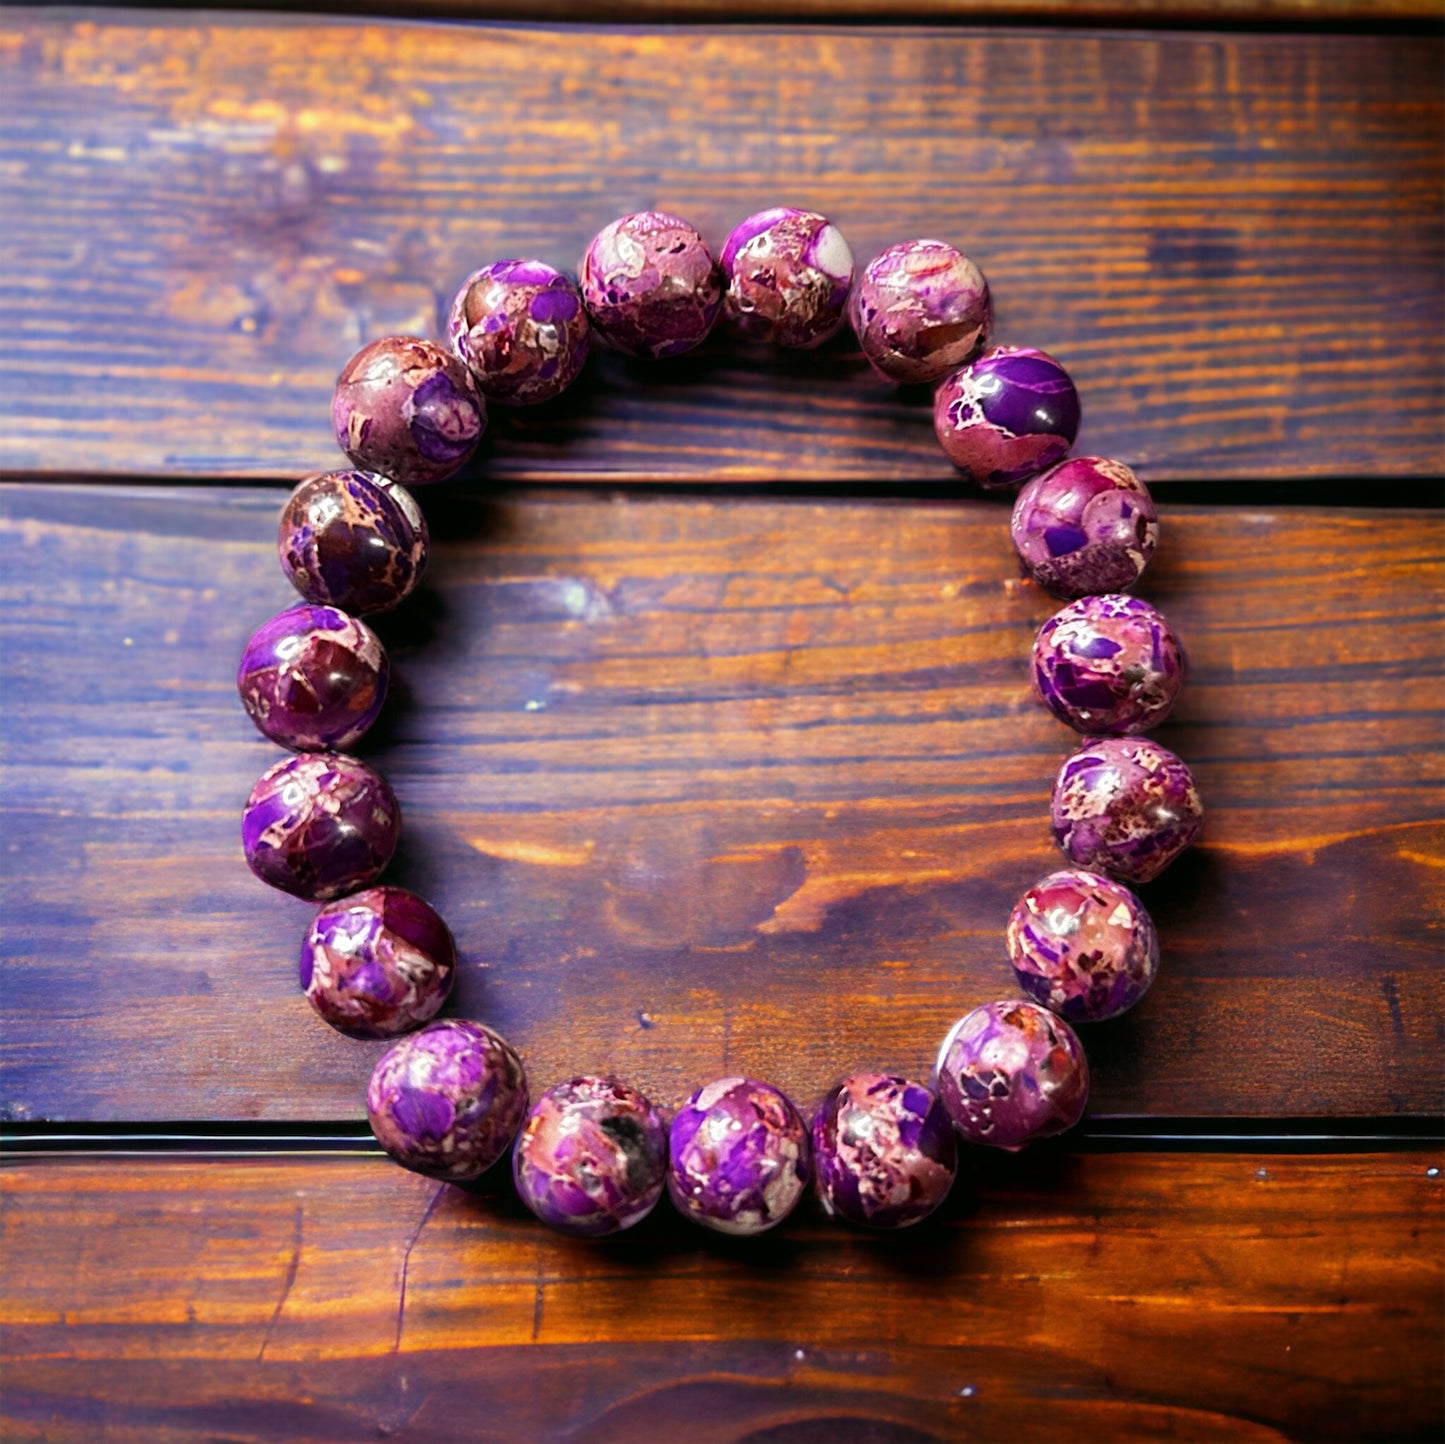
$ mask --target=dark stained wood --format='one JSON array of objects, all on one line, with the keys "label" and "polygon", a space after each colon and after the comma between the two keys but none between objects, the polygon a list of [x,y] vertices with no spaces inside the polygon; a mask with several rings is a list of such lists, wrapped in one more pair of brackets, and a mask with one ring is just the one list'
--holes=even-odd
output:
[{"label": "dark stained wood", "polygon": [[3,1170],[3,1421],[7,1440],[117,1440],[573,1440],[625,1444],[644,1438],[705,1444],[885,1440],[1438,1439],[1442,1377],[1440,1152],[1432,1150],[1361,1156],[1101,1155],[982,1161],[974,1192],[950,1199],[941,1218],[899,1237],[857,1235],[810,1215],[752,1246],[704,1235],[664,1210],[610,1246],[572,1242],[544,1231],[502,1190],[471,1196],[374,1161],[39,1161]]},{"label": "dark stained wood", "polygon": [[[1014,579],[1004,505],[537,495],[494,499],[456,490],[429,496],[437,552],[427,589],[384,628],[399,685],[368,752],[395,783],[407,821],[392,877],[433,899],[455,928],[465,961],[457,1006],[498,1025],[521,1049],[537,1087],[581,1069],[615,1069],[670,1106],[707,1077],[747,1069],[809,1100],[843,1070],[871,1062],[922,1074],[949,1022],[973,1004],[1014,991],[1001,940],[1006,913],[1023,888],[1059,862],[1045,825],[1051,776],[1074,739],[1030,700],[1025,663],[1033,629],[1054,604]],[[293,599],[273,559],[279,491],[26,487],[3,489],[3,635],[5,1012],[0,1101],[17,1119],[356,1118],[377,1051],[325,1029],[296,990],[293,959],[310,910],[253,880],[239,856],[238,811],[255,777],[280,754],[253,732],[234,695],[233,668],[249,629]],[[1122,1021],[1090,1031],[1095,1115],[1374,1115],[1441,1111],[1441,967],[1441,518],[1422,512],[1216,510],[1165,506],[1164,542],[1145,591],[1171,615],[1192,654],[1193,678],[1162,738],[1196,767],[1210,815],[1203,844],[1144,893],[1163,933],[1164,971],[1150,998]]]},{"label": "dark stained wood", "polygon": [[[531,252],[570,266],[599,225],[624,210],[657,204],[692,216],[715,241],[749,210],[788,199],[833,213],[864,259],[897,238],[935,232],[963,244],[993,279],[1001,339],[1045,345],[1072,367],[1086,401],[1082,447],[1125,457],[1152,479],[1437,474],[1445,470],[1440,40],[1434,36],[1105,34],[972,31],[516,29],[103,12],[9,10],[3,45],[5,228],[0,318],[0,465],[24,471],[274,478],[330,462],[326,399],[337,368],[362,338],[395,329],[427,331],[466,270],[500,253]],[[947,479],[923,407],[875,382],[845,344],[792,360],[750,357],[722,342],[661,372],[609,360],[553,412],[499,417],[487,469],[511,479]]]}]

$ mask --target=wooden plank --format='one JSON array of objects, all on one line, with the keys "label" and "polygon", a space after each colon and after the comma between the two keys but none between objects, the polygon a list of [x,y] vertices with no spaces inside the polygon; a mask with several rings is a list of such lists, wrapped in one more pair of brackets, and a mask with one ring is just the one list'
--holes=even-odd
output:
[{"label": "wooden plank", "polygon": [[898,1237],[858,1235],[809,1216],[754,1244],[706,1236],[665,1210],[608,1246],[567,1241],[540,1228],[500,1186],[470,1195],[376,1161],[36,1161],[2,1171],[4,1433],[8,1440],[335,1440],[374,1437],[437,1440],[739,1441],[1009,1439],[1431,1439],[1439,1437],[1442,1373],[1440,1152],[1352,1156],[1064,1155],[987,1166],[933,1223]]},{"label": "wooden plank", "polygon": [[[13,11],[3,43],[5,234],[0,241],[0,465],[28,472],[277,477],[330,463],[327,399],[338,366],[363,338],[395,329],[429,331],[460,278],[482,260],[523,250],[569,266],[603,222],[628,209],[659,205],[690,215],[715,241],[749,211],[786,198],[833,213],[863,259],[908,234],[941,233],[975,254],[995,285],[1001,339],[1045,345],[1073,368],[1086,402],[1082,447],[1138,463],[1149,479],[1438,474],[1445,471],[1440,43],[1439,36],[1105,34],[976,30],[520,29],[134,12]],[[551,412],[499,416],[485,469],[506,479],[948,479],[919,401],[878,384],[844,343],[801,358],[756,357],[720,340],[662,373],[609,359]]]},{"label": "wooden plank", "polygon": [[[582,1069],[615,1069],[670,1106],[708,1077],[745,1068],[809,1100],[846,1069],[872,1062],[920,1073],[951,1020],[978,1001],[1013,993],[1001,932],[1016,896],[1059,862],[1045,825],[1051,776],[1074,738],[1029,698],[1025,663],[1033,630],[1053,604],[1015,579],[1004,506],[433,493],[435,563],[424,592],[384,626],[399,685],[368,751],[396,785],[407,823],[393,878],[433,899],[456,931],[464,959],[457,1006],[496,1025],[520,1047],[538,1087]],[[273,557],[278,491],[25,487],[3,488],[4,957],[0,1097],[9,1117],[67,1119],[356,1119],[377,1045],[344,1040],[322,1025],[296,990],[293,960],[310,911],[253,880],[239,856],[238,808],[276,749],[255,734],[234,696],[233,668],[249,630],[292,598]],[[1095,1115],[1370,1115],[1441,1112],[1441,727],[1441,519],[1433,513],[1165,508],[1163,546],[1147,581],[1191,650],[1194,678],[1160,737],[1195,766],[1209,813],[1203,844],[1144,893],[1163,937],[1163,976],[1127,1018],[1090,1031]]]}]

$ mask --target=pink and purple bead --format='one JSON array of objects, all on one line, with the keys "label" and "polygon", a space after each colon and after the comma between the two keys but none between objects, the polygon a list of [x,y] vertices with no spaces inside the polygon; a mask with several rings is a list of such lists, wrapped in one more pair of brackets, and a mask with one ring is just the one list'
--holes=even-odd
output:
[{"label": "pink and purple bead", "polygon": [[655,1207],[662,1193],[667,1172],[667,1130],[646,1096],[615,1078],[581,1076],[552,1087],[537,1100],[518,1135],[513,1155],[513,1176],[520,1199],[543,1222],[563,1232],[590,1238],[613,1234],[637,1224]]},{"label": "pink and purple bead", "polygon": [[580,267],[582,297],[592,325],[605,344],[633,357],[656,358],[675,356],[690,351],[704,340],[717,318],[722,303],[722,283],[717,264],[699,232],[685,220],[661,211],[644,211],[611,221],[589,244]]},{"label": "pink and purple bead", "polygon": [[877,1228],[900,1228],[919,1223],[945,1200],[957,1171],[957,1151],[952,1125],[941,1102],[930,1089],[897,1075],[862,1073],[845,1078],[827,1094],[812,1123],[815,1188],[825,1211],[859,1225]]},{"label": "pink and purple bead", "polygon": [[306,478],[295,488],[280,514],[278,548],[282,569],[298,592],[310,603],[335,607],[355,615],[385,611],[397,606],[414,588],[426,567],[429,539],[426,523],[412,496],[401,486],[378,474],[352,470],[335,470]]},{"label": "pink and purple bead", "polygon": [[1196,839],[1202,827],[1203,806],[1190,769],[1174,753],[1145,737],[1101,738],[1086,744],[1063,762],[1055,782],[1051,812],[1054,838],[1073,864],[1126,882],[1143,884],[1156,876]]},{"label": "pink and purple bead", "polygon": [[409,486],[438,482],[455,473],[474,453],[486,426],[486,409],[468,369],[460,360],[429,341],[414,337],[387,336],[369,344],[348,360],[337,381],[331,408],[336,441],[356,466]]},{"label": "pink and purple bead", "polygon": [[794,207],[778,207],[754,214],[738,225],[728,237],[720,258],[724,284],[724,306],[730,320],[749,338],[790,348],[807,349],[820,345],[837,332],[844,323],[853,276],[853,256],[841,232],[824,216]]},{"label": "pink and purple bead", "polygon": [[452,989],[456,962],[455,946],[448,926],[430,905],[414,894],[399,887],[377,887],[343,898],[319,912],[302,945],[299,962],[300,986],[321,1017],[340,1031],[359,1038],[395,1037],[430,1021],[440,1011]]},{"label": "pink and purple bead", "polygon": [[987,282],[975,263],[949,243],[920,239],[894,245],[869,262],[859,277],[849,305],[849,319],[866,358],[883,377],[906,384],[931,383],[969,359],[985,343],[993,319]]},{"label": "pink and purple bead", "polygon": [[259,879],[287,893],[316,902],[331,901],[374,883],[392,857],[400,835],[401,815],[395,796],[384,778],[359,760],[340,754],[320,752],[285,758],[267,770],[253,787],[242,814],[242,841],[247,864]]},{"label": "pink and purple bead", "polygon": [[1088,457],[1069,458],[1028,483],[1018,495],[1012,515],[1011,536],[1026,575],[1053,594],[1066,600],[1096,593],[1127,591],[1136,583],[1158,544],[1158,518],[1151,495],[1130,469],[1118,461]]},{"label": "pink and purple bead", "polygon": [[389,666],[384,648],[375,633],[364,623],[335,608],[300,603],[262,623],[249,639],[238,668],[237,685],[244,708],[260,732],[280,745],[299,751],[345,748],[363,736],[378,716],[387,692]]},{"label": "pink and purple bead", "polygon": [[1029,1002],[1013,1000],[983,1004],[960,1019],[945,1038],[936,1063],[935,1084],[947,1113],[967,1141],[1013,1151],[1071,1129],[1083,1114],[1089,1091],[1089,1071],[1082,1044],[1069,1025],[1045,1009]]},{"label": "pink and purple bead", "polygon": [[561,394],[580,374],[590,350],[590,328],[579,290],[566,275],[537,260],[502,260],[475,271],[464,282],[452,303],[447,326],[448,345],[470,370],[480,393],[489,400],[510,405],[532,405],[550,400]]},{"label": "pink and purple bead", "polygon": [[512,1142],[527,1107],[527,1086],[521,1061],[514,1049],[492,1029],[469,1020],[441,1020],[394,1043],[376,1063],[367,1091],[367,1111],[372,1131],[387,1153],[405,1168],[453,1183],[476,1179],[501,1157]]},{"label": "pink and purple bead", "polygon": [[947,378],[935,393],[933,418],[936,435],[946,455],[968,480],[985,487],[1002,487],[1021,483],[1067,456],[1080,427],[1081,407],[1073,382],[1062,366],[1047,353],[1031,348],[1002,346],[993,348]]},{"label": "pink and purple bead", "polygon": [[669,1195],[680,1214],[706,1227],[733,1235],[756,1235],[774,1227],[790,1214],[805,1193],[810,1175],[810,1146],[807,1126],[786,1096],[772,1085],[741,1077],[726,1077],[696,1091],[673,1119],[670,1131]]},{"label": "pink and purple bead", "polygon": [[1152,920],[1136,895],[1119,883],[1080,868],[1051,873],[1028,890],[1013,909],[1007,928],[1007,948],[1019,985],[1034,1000],[1070,1022],[1096,1022],[1115,1017],[1133,1007],[1153,983],[1159,960],[1158,940]]},{"label": "pink and purple bead", "polygon": [[1134,735],[1151,729],[1168,717],[1184,681],[1185,665],[1183,649],[1165,617],[1149,603],[1137,597],[1119,593],[1085,596],[1065,606],[1042,625],[1031,652],[1034,693],[1059,719],[1077,731],[1093,735]]}]

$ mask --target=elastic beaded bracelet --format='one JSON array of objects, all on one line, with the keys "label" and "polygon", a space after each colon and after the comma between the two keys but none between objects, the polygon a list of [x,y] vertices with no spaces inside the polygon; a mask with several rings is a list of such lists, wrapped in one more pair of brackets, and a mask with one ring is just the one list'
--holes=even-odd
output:
[{"label": "elastic beaded bracelet", "polygon": [[[468,275],[448,314],[448,351],[417,337],[381,337],[343,367],[333,403],[334,434],[353,465],[302,480],[281,513],[278,553],[303,601],[264,623],[248,641],[237,676],[243,704],[259,730],[295,752],[261,776],[242,814],[246,862],[265,883],[324,904],[301,947],[300,984],[322,1018],[351,1037],[398,1038],[376,1063],[366,1098],[376,1139],[404,1167],[452,1182],[472,1181],[511,1151],[517,1193],[543,1222],[579,1236],[606,1236],[638,1223],[667,1192],[681,1215],[723,1233],[757,1235],[786,1219],[811,1185],[825,1213],[877,1229],[917,1224],[947,1197],[958,1170],[959,1142],[1016,1150],[1074,1127],[1088,1102],[1088,1060],[1070,1024],[1114,1018],[1140,1000],[1158,972],[1158,937],[1142,902],[1125,884],[1151,880],[1199,835],[1203,810],[1187,765],[1142,734],[1166,718],[1184,680],[1185,652],[1161,612],[1128,594],[1157,546],[1158,522],[1148,490],[1122,462],[1067,456],[1080,424],[1079,398],[1064,367],[1039,349],[985,345],[993,322],[988,284],[974,263],[948,243],[917,239],[887,248],[853,282],[853,254],[835,225],[815,212],[780,206],[743,220],[715,259],[695,227],[662,211],[614,220],[586,248],[579,285],[539,260],[499,260]],[[373,723],[387,694],[387,654],[358,614],[392,609],[415,588],[427,564],[427,523],[405,487],[444,480],[470,459],[486,425],[486,402],[523,406],[555,398],[581,373],[593,341],[639,358],[675,356],[700,344],[721,315],[748,339],[810,349],[850,321],[866,360],[883,378],[935,383],[934,428],[962,476],[985,487],[1019,485],[1010,532],[1024,575],[1068,603],[1038,630],[1030,668],[1037,699],[1087,740],[1060,767],[1050,810],[1054,836],[1071,864],[1025,891],[1007,923],[1007,953],[1025,998],[986,1003],[957,1020],[939,1047],[929,1087],[898,1074],[855,1072],[830,1089],[808,1122],[778,1088],[737,1076],[704,1083],[667,1122],[648,1099],[619,1079],[581,1074],[531,1099],[518,1053],[483,1023],[435,1018],[452,991],[457,955],[447,924],[414,893],[376,884],[396,847],[401,817],[391,789],[370,767],[341,753]]]}]

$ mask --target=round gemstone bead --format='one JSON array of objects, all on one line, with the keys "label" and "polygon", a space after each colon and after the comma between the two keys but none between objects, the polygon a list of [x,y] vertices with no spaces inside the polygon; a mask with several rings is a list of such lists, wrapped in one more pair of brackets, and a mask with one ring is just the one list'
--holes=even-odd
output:
[{"label": "round gemstone bead", "polygon": [[357,467],[380,473],[409,487],[439,481],[453,474],[472,456],[486,426],[485,407],[467,368],[459,359],[430,342],[416,337],[388,336],[367,345],[347,362],[337,381],[331,413],[337,442]]},{"label": "round gemstone bead", "polygon": [[519,1133],[513,1155],[513,1176],[521,1200],[545,1223],[563,1232],[590,1237],[612,1234],[637,1224],[654,1208],[662,1194],[667,1170],[667,1130],[646,1096],[615,1078],[580,1076],[550,1088],[534,1105]]},{"label": "round gemstone bead", "polygon": [[1083,597],[1065,606],[1041,626],[1032,651],[1032,675],[1035,694],[1059,719],[1079,732],[1094,735],[1138,734],[1156,726],[1169,715],[1184,680],[1185,654],[1168,622],[1156,608],[1140,598],[1118,593]]},{"label": "round gemstone bead", "polygon": [[1071,1022],[1098,1022],[1114,1017],[1130,1009],[1150,987],[1160,960],[1157,937],[1152,920],[1136,895],[1119,883],[1079,868],[1052,873],[1029,889],[1013,909],[1007,928],[1007,947],[1019,984],[1034,1000]]},{"label": "round gemstone bead", "polygon": [[527,1087],[522,1063],[514,1049],[492,1029],[469,1020],[451,1019],[436,1022],[394,1043],[377,1062],[366,1093],[371,1130],[388,1154],[405,1168],[448,1181],[464,1182],[477,1178],[502,1156],[512,1142],[527,1107]]},{"label": "round gemstone bead", "polygon": [[1087,743],[1062,763],[1054,788],[1051,813],[1054,838],[1072,863],[1126,882],[1141,883],[1153,879],[1196,839],[1202,827],[1202,804],[1191,772],[1179,757],[1148,738],[1103,738]]},{"label": "round gemstone bead", "polygon": [[1083,1114],[1089,1091],[1089,1072],[1082,1044],[1066,1022],[1029,1001],[1009,1000],[982,1005],[958,1020],[945,1039],[936,1062],[935,1083],[948,1114],[967,1141],[1012,1151],[1071,1129]]},{"label": "round gemstone bead", "polygon": [[934,427],[943,451],[966,478],[987,488],[1019,484],[1064,458],[1076,437],[1082,413],[1075,386],[1065,369],[1049,354],[1032,348],[997,346],[946,378],[934,397]]},{"label": "round gemstone bead", "polygon": [[271,740],[294,750],[318,750],[349,747],[368,730],[381,710],[387,691],[389,667],[385,651],[377,635],[364,623],[335,608],[300,603],[272,617],[250,636],[237,672],[237,686],[244,707],[258,729]]},{"label": "round gemstone bead", "polygon": [[853,275],[853,256],[841,232],[823,215],[790,207],[778,207],[754,214],[738,225],[727,239],[720,259],[725,287],[724,306],[731,321],[749,338],[791,348],[814,348],[836,333],[844,322]]},{"label": "round gemstone bead", "polygon": [[448,345],[471,371],[478,389],[488,400],[514,405],[531,405],[551,400],[563,392],[582,370],[590,349],[590,328],[578,289],[566,275],[537,260],[502,260],[475,271],[464,282],[452,303],[447,328]]},{"label": "round gemstone bead", "polygon": [[860,275],[849,306],[849,318],[867,360],[886,378],[911,384],[936,381],[968,359],[984,344],[993,319],[987,281],[974,262],[946,242],[922,239],[893,245],[869,262]]},{"label": "round gemstone bead", "polygon": [[957,1170],[957,1147],[948,1115],[933,1091],[903,1077],[865,1072],[844,1079],[827,1094],[812,1123],[815,1186],[824,1210],[856,1224],[880,1228],[902,1228],[920,1222],[946,1199]]},{"label": "round gemstone bead", "polygon": [[593,327],[606,344],[626,354],[647,359],[674,356],[691,350],[704,340],[718,316],[722,298],[722,283],[716,262],[699,232],[685,220],[663,212],[647,211],[625,216],[608,224],[589,244],[580,267],[582,296]]},{"label": "round gemstone bead", "polygon": [[351,470],[336,470],[308,477],[295,488],[281,513],[277,546],[282,568],[294,587],[311,603],[333,606],[355,615],[388,610],[400,603],[417,584],[426,566],[429,540],[426,523],[412,496],[403,488],[378,474]]},{"label": "round gemstone bead", "polygon": [[444,921],[423,899],[400,887],[376,887],[344,898],[322,910],[312,924],[299,954],[300,985],[317,1012],[337,1030],[362,1038],[395,1037],[431,1020],[440,1010],[452,989],[456,959],[452,936]]},{"label": "round gemstone bead", "polygon": [[1112,460],[1081,457],[1068,459],[1028,483],[1018,494],[1011,520],[1011,537],[1026,574],[1048,591],[1066,600],[1093,593],[1126,591],[1136,583],[1158,544],[1157,514],[1150,493],[1127,466]]},{"label": "round gemstone bead", "polygon": [[806,1190],[810,1174],[809,1129],[785,1095],[770,1084],[732,1076],[711,1083],[696,1091],[674,1118],[670,1132],[669,1194],[680,1213],[697,1223],[728,1234],[754,1235],[776,1226],[794,1209]]},{"label": "round gemstone bead", "polygon": [[263,773],[250,794],[242,815],[242,843],[249,868],[265,883],[294,895],[318,902],[336,899],[373,883],[390,861],[400,836],[401,818],[396,798],[384,778],[356,758],[334,753],[311,753],[283,759]]}]

